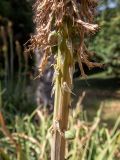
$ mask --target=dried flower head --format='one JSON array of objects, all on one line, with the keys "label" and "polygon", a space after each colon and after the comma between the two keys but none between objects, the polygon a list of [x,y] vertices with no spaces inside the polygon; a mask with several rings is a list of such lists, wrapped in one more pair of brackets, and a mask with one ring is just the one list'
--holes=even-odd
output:
[{"label": "dried flower head", "polygon": [[[42,49],[43,52],[45,52],[45,56],[44,57],[41,65],[40,68],[41,71],[44,70],[45,65],[47,62],[48,57],[49,57],[51,52],[51,48],[57,45],[57,34],[59,31],[63,26],[65,23],[67,27],[63,29],[65,29],[67,34],[68,39],[71,39],[73,48],[75,48],[76,49],[72,51],[76,53],[77,53],[77,60],[79,63],[82,75],[85,76],[84,71],[82,65],[82,63],[84,63],[90,68],[101,66],[101,64],[90,62],[89,59],[91,57],[85,45],[84,40],[86,34],[93,33],[98,29],[98,25],[93,23],[95,13],[95,9],[97,4],[97,0],[36,0],[36,2],[33,7],[33,8],[35,12],[34,21],[36,25],[36,31],[35,35],[32,36],[30,40],[30,44],[28,48],[28,52],[30,50],[35,50],[35,48]],[[77,45],[77,47],[73,47]]]}]

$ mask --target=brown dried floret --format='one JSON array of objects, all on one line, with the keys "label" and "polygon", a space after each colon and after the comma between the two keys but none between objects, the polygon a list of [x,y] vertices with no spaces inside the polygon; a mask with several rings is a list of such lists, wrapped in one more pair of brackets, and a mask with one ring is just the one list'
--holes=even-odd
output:
[{"label": "brown dried floret", "polygon": [[[74,35],[79,37],[79,46],[77,50],[78,59],[79,65],[80,63],[81,74],[84,75],[84,70],[82,66],[82,63],[84,63],[90,68],[101,66],[101,64],[90,62],[89,58],[89,54],[88,50],[86,53],[86,48],[84,42],[85,35],[91,33],[95,33],[98,28],[98,24],[93,24],[94,15],[95,13],[95,9],[97,4],[97,0],[36,0],[36,1],[33,7],[35,13],[34,17],[34,21],[36,25],[36,31],[35,35],[32,36],[30,41],[31,45],[29,46],[28,51],[32,49],[33,51],[36,48],[44,50],[45,54],[45,58],[43,55],[43,59],[40,67],[41,69],[41,73],[44,69],[45,65],[47,62],[46,59],[51,54],[45,51],[49,48],[51,48],[56,44],[56,40],[51,43],[50,38],[51,32],[57,32],[62,28],[62,24],[64,23],[68,23],[67,20],[71,21],[72,28],[74,31],[72,32],[76,34]],[[68,34],[70,38],[71,36],[69,30],[69,26],[67,26],[68,28]],[[74,43],[72,43],[73,47],[74,49]]]}]

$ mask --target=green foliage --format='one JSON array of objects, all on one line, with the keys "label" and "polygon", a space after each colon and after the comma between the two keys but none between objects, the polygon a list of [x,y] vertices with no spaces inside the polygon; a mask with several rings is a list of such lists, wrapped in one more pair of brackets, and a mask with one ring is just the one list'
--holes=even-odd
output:
[{"label": "green foliage", "polygon": [[[28,55],[23,52],[22,47],[19,41],[17,39],[15,42],[14,37],[15,39],[13,32],[12,22],[8,20],[5,20],[5,18],[1,18],[0,21],[1,22],[0,25],[0,76],[2,87],[5,91],[5,93],[3,96],[4,102],[5,100],[4,106],[3,104],[4,109],[8,110],[11,112],[17,113],[19,109],[23,112],[27,109],[26,105],[27,103],[30,108],[30,113],[32,109],[33,111],[33,103],[29,102],[28,97],[28,89],[27,91],[28,85],[28,81],[30,84],[30,78],[28,74],[29,72],[29,60]],[[4,19],[6,22],[6,24],[4,24]],[[9,120],[9,115],[8,118]]]},{"label": "green foliage", "polygon": [[[66,159],[73,160],[119,160],[120,148],[120,131],[118,127],[120,123],[120,118],[118,118],[117,122],[112,130],[109,130],[105,124],[100,124],[100,120],[101,110],[99,110],[97,115],[92,123],[86,121],[81,117],[84,117],[79,108],[76,108],[70,116],[69,129],[70,130],[66,132],[67,139],[68,151],[66,155]],[[46,160],[50,159],[51,136],[49,130],[50,125],[52,120],[52,117],[48,114],[47,110],[43,109],[42,110],[36,109],[33,113],[28,115],[22,116],[16,115],[13,120],[13,117],[11,117],[13,122],[6,127],[10,129],[13,138],[21,148],[19,155],[20,155],[21,159],[18,159],[17,160],[22,160],[22,159],[27,160]],[[5,157],[4,159],[15,160],[16,160],[16,151],[14,144],[12,144],[10,138],[6,136],[0,135],[0,146],[3,150],[0,150],[0,156]],[[9,153],[9,157],[7,156]],[[72,139],[71,137],[72,134]]]},{"label": "green foliage", "polygon": [[92,39],[94,40],[90,40],[90,48],[96,52],[97,56],[101,59],[103,63],[107,64],[108,73],[113,74],[117,76],[119,76],[120,74],[120,69],[119,71],[120,65],[120,29],[120,17],[119,4],[115,7],[117,8],[107,8],[104,10],[100,11],[100,15],[98,19],[97,20],[100,25],[100,30],[97,35]]}]

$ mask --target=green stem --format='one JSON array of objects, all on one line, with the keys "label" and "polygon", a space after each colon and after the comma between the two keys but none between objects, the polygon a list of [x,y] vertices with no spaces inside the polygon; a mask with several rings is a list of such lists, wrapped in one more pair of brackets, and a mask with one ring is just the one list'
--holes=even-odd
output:
[{"label": "green stem", "polygon": [[10,47],[10,72],[11,76],[10,74],[11,78],[10,76],[11,80],[11,84],[10,85],[12,86],[10,86],[12,90],[13,84],[13,82],[14,78],[13,80],[14,70],[14,56],[13,43],[13,34],[11,26],[7,26],[9,27],[8,32],[9,39]]},{"label": "green stem", "polygon": [[[56,66],[58,73],[55,84],[55,97],[54,110],[53,124],[56,124],[54,123],[56,120],[59,124],[59,128],[62,133],[64,133],[67,129],[68,121],[69,109],[70,103],[70,99],[71,91],[70,93],[71,87],[71,75],[70,71],[71,67],[70,57],[71,55],[69,54],[70,52],[67,46],[67,40],[63,37],[58,46],[57,66],[57,68]],[[64,136],[62,136],[58,130],[59,129],[52,128],[55,129],[54,132],[52,144],[51,156],[51,160],[64,160],[65,158],[65,144],[66,142]],[[52,126],[55,127],[57,126]]]},{"label": "green stem", "polygon": [[61,82],[60,81],[61,77],[59,67],[60,69],[60,51],[58,47],[58,51],[57,64],[56,72],[55,75],[56,73],[55,77],[56,75],[55,88],[55,93],[54,108],[54,118],[52,119],[56,119],[57,117],[58,112],[57,114],[58,111],[60,102],[58,101],[60,101],[61,89],[61,83],[60,85]]}]

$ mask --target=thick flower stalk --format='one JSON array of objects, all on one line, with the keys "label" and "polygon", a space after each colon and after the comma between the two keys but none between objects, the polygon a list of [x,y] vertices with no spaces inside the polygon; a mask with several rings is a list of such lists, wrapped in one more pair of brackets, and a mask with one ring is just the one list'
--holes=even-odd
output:
[{"label": "thick flower stalk", "polygon": [[54,81],[54,87],[53,89],[55,93],[54,108],[53,124],[52,128],[53,134],[53,139],[51,155],[51,160],[64,160],[65,154],[65,139],[64,134],[67,129],[68,123],[69,108],[71,104],[71,100],[70,96],[72,92],[72,79],[74,68],[74,64],[78,61],[81,72],[82,77],[86,77],[84,72],[83,63],[87,65],[89,68],[98,67],[102,65],[98,63],[94,63],[90,60],[93,54],[88,51],[86,46],[84,40],[87,34],[93,34],[98,29],[98,25],[93,23],[95,13],[95,9],[97,4],[97,0],[36,0],[34,7],[35,13],[34,20],[36,24],[36,34],[30,38],[30,44],[28,48],[28,51],[32,49],[33,51],[37,48],[44,53],[43,57],[42,62],[39,67],[40,74],[44,72],[47,63],[50,56],[53,54],[55,55],[54,74],[53,83]]}]

